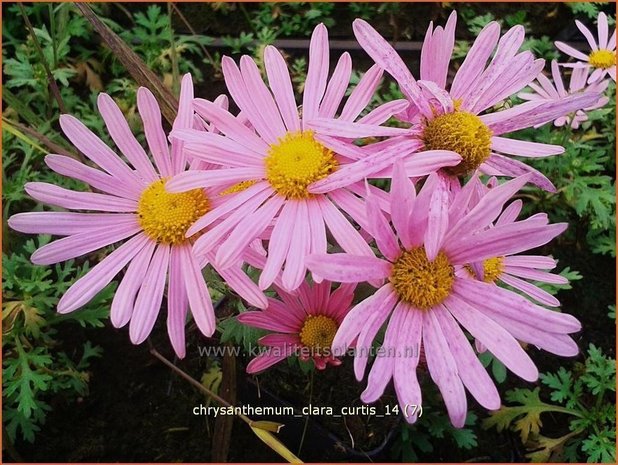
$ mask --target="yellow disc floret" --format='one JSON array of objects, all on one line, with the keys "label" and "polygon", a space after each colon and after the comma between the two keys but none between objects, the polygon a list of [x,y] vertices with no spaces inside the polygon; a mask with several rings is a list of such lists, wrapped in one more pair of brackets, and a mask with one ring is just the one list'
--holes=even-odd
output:
[{"label": "yellow disc floret", "polygon": [[336,170],[338,163],[333,152],[316,141],[312,131],[304,131],[302,132],[291,132],[280,138],[276,144],[271,145],[265,160],[266,166],[266,178],[276,192],[289,199],[302,199],[312,196],[306,189],[309,185],[327,176]]},{"label": "yellow disc floret", "polygon": [[[495,258],[490,258],[483,261],[483,281],[488,283],[492,283],[496,281],[502,273],[504,268],[504,261],[503,257],[493,257]],[[473,268],[469,265],[465,265],[465,269],[474,277],[476,277]]]},{"label": "yellow disc floret", "polygon": [[462,157],[462,161],[457,165],[447,169],[452,175],[463,175],[478,168],[483,162],[489,158],[490,154],[492,132],[477,115],[464,111],[455,111],[441,115],[427,121],[423,133],[423,141],[427,150],[449,150],[457,153]]},{"label": "yellow disc floret", "polygon": [[149,185],[143,192],[139,200],[137,213],[139,222],[143,230],[150,238],[159,243],[175,245],[184,241],[186,232],[193,223],[207,212],[209,208],[209,201],[201,188],[181,193],[170,193],[165,190],[165,180],[161,179]]},{"label": "yellow disc floret", "polygon": [[605,49],[597,50],[591,52],[588,60],[590,65],[595,68],[603,68],[601,69],[609,68],[616,65],[616,56],[615,52]]},{"label": "yellow disc floret", "polygon": [[240,192],[245,190],[257,183],[257,180],[247,180],[235,184],[224,190],[219,193],[220,196],[222,196]]},{"label": "yellow disc floret", "polygon": [[302,344],[315,350],[328,349],[331,345],[338,327],[336,321],[331,318],[324,315],[309,315],[306,319],[299,335]]},{"label": "yellow disc floret", "polygon": [[455,277],[453,268],[444,252],[440,251],[433,261],[429,261],[426,254],[425,248],[423,246],[403,251],[394,264],[390,280],[400,299],[421,310],[426,310],[444,301],[450,294]]}]

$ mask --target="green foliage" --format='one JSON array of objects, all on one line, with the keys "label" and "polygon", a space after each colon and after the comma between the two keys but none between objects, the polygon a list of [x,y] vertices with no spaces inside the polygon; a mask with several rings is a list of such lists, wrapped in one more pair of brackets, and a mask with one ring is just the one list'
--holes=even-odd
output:
[{"label": "green foliage", "polygon": [[403,462],[415,462],[422,461],[423,454],[430,454],[435,451],[434,444],[440,444],[440,448],[444,447],[445,442],[450,443],[460,449],[472,449],[478,445],[477,437],[474,427],[477,423],[477,416],[472,412],[468,412],[464,428],[457,428],[453,427],[447,415],[440,409],[435,410],[431,407],[424,405],[422,417],[413,425],[402,422],[395,440],[391,453],[394,458]]},{"label": "green foliage", "polygon": [[106,317],[115,286],[111,285],[99,294],[86,308],[67,315],[57,315],[56,310],[57,302],[75,279],[88,271],[87,264],[78,268],[72,260],[51,268],[33,265],[27,257],[38,247],[46,243],[48,239],[42,235],[37,244],[32,240],[27,241],[22,252],[3,255],[3,285],[4,297],[2,309],[3,333],[3,418],[11,441],[19,434],[27,441],[32,442],[50,407],[48,401],[51,395],[61,394],[66,397],[88,394],[89,368],[90,359],[101,356],[101,349],[86,340],[80,354],[66,352],[59,337],[59,330],[68,321],[84,326],[101,327]]},{"label": "green foliage", "polygon": [[264,28],[276,31],[278,36],[290,37],[309,36],[316,25],[323,22],[328,28],[336,24],[331,15],[335,5],[329,2],[315,3],[311,2],[279,3],[262,2],[258,4],[257,9],[251,13],[250,21],[254,31],[258,31]]},{"label": "green foliage", "polygon": [[[494,427],[499,431],[510,429],[519,433],[521,440],[527,447],[529,451],[528,457],[534,461],[565,460],[571,462],[585,461],[611,463],[615,462],[615,428],[616,408],[614,402],[616,379],[616,369],[615,360],[608,357],[598,348],[591,344],[587,352],[587,358],[583,364],[578,364],[570,371],[563,367],[554,373],[545,373],[540,376],[541,382],[547,389],[551,403],[540,400],[541,388],[530,389],[514,389],[506,392],[506,402],[515,405],[504,406],[482,422],[485,429]],[[568,415],[568,432],[557,438],[547,437],[541,434],[542,423],[541,416],[550,412]]]}]

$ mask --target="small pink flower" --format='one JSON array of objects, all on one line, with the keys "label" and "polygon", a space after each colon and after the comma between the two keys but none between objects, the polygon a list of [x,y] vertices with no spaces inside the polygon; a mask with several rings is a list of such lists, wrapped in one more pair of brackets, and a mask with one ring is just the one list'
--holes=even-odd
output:
[{"label": "small pink flower", "polygon": [[582,67],[589,68],[593,68],[594,70],[588,79],[588,83],[596,82],[603,79],[607,73],[616,82],[616,28],[611,36],[608,40],[609,30],[607,17],[605,13],[601,12],[598,17],[597,24],[598,36],[596,41],[592,32],[578,20],[575,21],[576,25],[585,37],[591,49],[589,54],[587,55],[564,43],[559,41],[555,42],[556,47],[566,54],[580,61],[573,63],[569,63],[563,64],[563,66],[575,68]]},{"label": "small pink flower", "polygon": [[[388,319],[384,341],[369,374],[367,387],[360,397],[365,403],[376,402],[392,378],[401,406],[423,404],[416,373],[422,346],[430,375],[442,394],[452,423],[457,427],[463,427],[467,411],[466,388],[481,405],[491,410],[499,408],[500,400],[496,387],[478,359],[460,325],[485,346],[514,373],[528,381],[538,379],[538,369],[518,341],[523,341],[561,356],[575,356],[579,349],[569,334],[580,330],[580,324],[573,316],[548,310],[515,293],[492,284],[459,276],[455,268],[495,257],[510,256],[545,244],[566,229],[566,224],[548,224],[547,214],[538,214],[521,221],[514,220],[491,227],[495,221],[500,222],[504,204],[529,180],[529,174],[514,179],[488,191],[473,208],[468,208],[476,184],[470,181],[458,192],[450,191],[442,174],[431,174],[417,195],[399,160],[394,169],[390,203],[393,229],[378,207],[376,198],[370,194],[367,199],[367,216],[370,220],[370,230],[384,259],[350,254],[312,255],[307,260],[310,270],[326,279],[346,283],[355,283],[373,280],[387,280],[375,294],[356,305],[344,319],[333,341],[333,355],[342,355],[352,343],[356,342],[355,375],[359,381],[364,375],[369,349],[379,330]],[[410,415],[407,420],[414,423],[417,415]]]},{"label": "small pink flower", "polygon": [[535,92],[521,92],[517,95],[522,99],[532,101],[554,101],[562,99],[568,96],[588,92],[592,92],[599,96],[598,100],[589,106],[578,110],[573,113],[562,116],[554,120],[554,126],[560,127],[569,124],[574,129],[579,128],[580,124],[588,119],[586,112],[603,107],[608,103],[609,98],[601,94],[608,88],[609,80],[599,80],[588,86],[586,84],[589,72],[589,68],[583,67],[573,69],[571,75],[568,89],[565,88],[558,63],[553,59],[551,66],[553,82],[542,73],[537,78],[538,83],[531,83],[527,85]]},{"label": "small pink flower", "polygon": [[[248,55],[241,58],[239,68],[230,57],[223,57],[222,66],[227,87],[250,127],[207,100],[195,99],[194,106],[199,115],[215,124],[224,135],[206,133],[188,129],[173,131],[172,135],[185,141],[186,154],[221,167],[217,170],[181,173],[166,185],[171,192],[180,192],[206,186],[225,186],[236,192],[218,208],[214,208],[187,230],[192,235],[226,214],[226,219],[196,240],[194,251],[198,255],[210,252],[219,241],[224,239],[216,254],[216,261],[222,269],[235,263],[256,238],[268,239],[268,256],[259,280],[260,289],[267,289],[282,272],[282,286],[291,292],[304,281],[306,273],[305,257],[309,253],[326,253],[328,228],[335,242],[350,253],[369,256],[372,250],[344,212],[363,228],[367,223],[362,198],[366,194],[362,182],[344,180],[316,195],[309,192],[308,187],[317,180],[327,179],[365,154],[350,142],[355,138],[375,136],[392,136],[407,133],[406,129],[379,126],[394,114],[403,111],[409,104],[404,100],[389,101],[361,117],[361,113],[369,103],[381,79],[382,72],[376,65],[368,70],[350,94],[337,117],[351,74],[351,60],[348,53],[342,54],[329,80],[328,32],[322,23],[314,29],[310,43],[308,72],[303,92],[301,116],[297,107],[291,79],[284,58],[274,46],[267,46],[264,52],[264,65],[268,79],[268,87],[263,81],[257,64]],[[433,157],[415,158],[406,167],[410,176],[423,176],[441,167],[456,164],[461,157],[451,152],[439,151]],[[325,136],[322,130],[312,124],[317,121],[326,127],[335,122],[344,130],[334,136]],[[362,159],[357,166],[364,166]]]},{"label": "small pink flower", "polygon": [[[557,263],[553,258],[547,256],[512,254],[487,258],[480,262],[472,263],[462,266],[456,267],[455,272],[460,278],[476,279],[496,285],[500,282],[521,292],[540,304],[551,307],[559,307],[560,303],[556,297],[529,281],[556,284],[567,284],[568,280],[560,275],[553,274],[547,271],[555,268]],[[489,228],[501,226],[514,223],[521,211],[523,204],[522,199],[516,199],[508,205],[493,224]],[[484,197],[487,193],[497,185],[495,178],[490,179],[487,185],[483,185],[478,178],[472,178],[469,182],[475,184],[468,209],[474,208]]]},{"label": "small pink flower", "polygon": [[264,370],[294,354],[304,361],[313,360],[317,369],[325,369],[327,365],[340,365],[341,361],[332,355],[330,348],[336,332],[350,308],[354,294],[355,285],[341,284],[331,295],[331,282],[324,280],[318,284],[310,285],[305,281],[294,294],[289,294],[279,288],[278,293],[281,300],[270,298],[268,307],[261,311],[251,311],[240,314],[237,320],[246,325],[277,332],[265,336],[258,340],[260,344],[268,347],[267,351],[254,358],[247,366],[247,373],[254,373]]},{"label": "small pink flower", "polygon": [[[170,147],[162,127],[160,110],[154,95],[147,88],[139,88],[137,98],[137,104],[154,164],[132,133],[118,106],[107,94],[99,94],[98,107],[113,141],[132,166],[127,163],[77,119],[69,115],[61,115],[60,125],[68,138],[98,169],[63,155],[48,155],[45,161],[50,168],[58,173],[86,183],[99,192],[77,192],[47,183],[35,182],[26,184],[25,189],[36,200],[53,206],[82,212],[49,211],[16,214],[9,219],[9,226],[19,232],[65,236],[38,249],[30,258],[34,264],[48,265],[81,256],[118,242],[125,241],[67,290],[58,303],[58,313],[70,313],[86,304],[128,265],[111,304],[111,321],[116,328],[130,323],[129,332],[132,343],[139,344],[148,337],[158,317],[167,281],[167,327],[171,343],[177,355],[182,358],[185,354],[185,322],[189,306],[196,324],[204,335],[211,336],[215,329],[215,317],[211,298],[201,271],[213,257],[196,258],[191,249],[191,240],[185,238],[185,231],[202,215],[221,202],[219,192],[213,189],[197,189],[181,194],[170,194],[165,191],[166,179],[186,170],[202,167],[202,162],[192,162],[190,169],[179,140],[172,138]],[[266,298],[253,282],[241,271],[239,262],[229,270],[217,270],[233,289],[254,306],[266,307]],[[173,125],[174,129],[200,127],[192,109],[193,91],[191,76],[187,74],[182,80],[179,110]],[[222,96],[216,104],[227,105],[227,100]]]},{"label": "small pink flower", "polygon": [[[461,155],[462,161],[454,167],[447,167],[442,170],[451,175],[460,176],[479,170],[485,174],[515,177],[525,173],[531,173],[530,182],[548,191],[555,191],[553,184],[542,174],[511,156],[542,157],[564,153],[564,147],[512,139],[503,136],[509,133],[551,121],[572,111],[589,106],[599,98],[592,94],[568,96],[563,99],[539,102],[529,102],[504,110],[485,113],[505,99],[521,90],[542,71],[544,60],[535,59],[530,51],[518,52],[524,40],[524,28],[516,25],[500,38],[500,25],[493,21],[481,31],[454,77],[451,85],[447,87],[447,79],[454,42],[456,15],[453,11],[445,28],[430,26],[424,41],[421,57],[420,81],[415,79],[393,47],[366,22],[359,19],[354,21],[354,30],[357,40],[374,61],[393,76],[411,105],[397,116],[413,125],[409,133],[368,147],[368,155],[361,161],[343,168],[329,178],[316,182],[311,192],[322,192],[340,179],[359,180],[365,177],[390,177],[394,161],[404,157],[410,160],[426,155],[433,150],[449,150]],[[331,124],[326,133],[333,135],[341,131],[340,124]]]}]

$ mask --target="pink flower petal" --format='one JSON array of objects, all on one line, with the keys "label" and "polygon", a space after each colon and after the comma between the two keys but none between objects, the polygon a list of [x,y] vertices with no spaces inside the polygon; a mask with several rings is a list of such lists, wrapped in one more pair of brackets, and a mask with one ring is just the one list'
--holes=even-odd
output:
[{"label": "pink flower petal", "polygon": [[573,333],[582,329],[579,321],[571,315],[549,310],[534,304],[525,298],[515,293],[490,284],[474,280],[456,279],[456,285],[452,291],[477,307],[489,307],[493,313],[503,315],[511,319],[542,328],[546,328],[558,333]]},{"label": "pink flower petal", "polygon": [[395,360],[393,374],[394,385],[399,403],[408,413],[403,415],[408,423],[414,423],[418,416],[419,407],[422,405],[422,395],[416,372],[419,360],[421,344],[422,328],[422,321],[423,317],[422,313],[414,310],[406,306],[406,304],[400,302],[398,306],[404,314],[403,320],[399,332],[398,350],[403,353],[398,354]]},{"label": "pink flower petal", "polygon": [[382,395],[387,385],[393,376],[393,372],[395,367],[395,361],[398,355],[397,352],[400,348],[399,339],[399,334],[403,326],[403,322],[408,310],[397,306],[393,312],[386,330],[383,344],[378,352],[368,377],[367,387],[361,394],[361,400],[365,403],[371,403],[377,401]]},{"label": "pink flower petal", "polygon": [[252,150],[257,153],[266,154],[269,148],[268,144],[231,114],[210,101],[198,98],[194,100],[194,106],[197,113],[201,116],[215,125],[220,131],[240,144]]},{"label": "pink flower petal", "polygon": [[503,272],[500,276],[499,279],[508,285],[523,292],[541,304],[552,307],[560,307],[560,302],[557,298],[533,284]]},{"label": "pink flower petal", "polygon": [[137,92],[137,107],[142,121],[147,142],[158,170],[162,177],[168,177],[173,174],[173,170],[166,135],[162,126],[160,106],[151,91],[144,87],[140,87]]},{"label": "pink flower petal", "polygon": [[215,170],[201,171],[184,171],[167,181],[165,187],[167,191],[175,193],[187,191],[198,188],[203,188],[220,186],[224,184],[237,183],[244,181],[264,178],[264,167],[256,167],[246,166],[235,168],[224,168]]},{"label": "pink flower petal", "polygon": [[90,270],[86,275],[79,279],[67,290],[58,303],[57,312],[64,314],[73,311],[84,305],[88,302],[100,291],[111,282],[111,281],[120,271],[150,240],[146,235],[139,234],[126,242],[115,250]]},{"label": "pink flower petal", "polygon": [[285,319],[274,318],[264,311],[250,311],[241,313],[237,318],[240,323],[262,329],[281,332],[283,333],[298,334],[298,328]]},{"label": "pink flower petal", "polygon": [[352,68],[351,58],[349,52],[344,52],[340,57],[327,86],[325,94],[317,115],[320,118],[333,118],[338,110],[349,84]]},{"label": "pink flower petal", "polygon": [[127,224],[120,224],[109,227],[99,228],[95,230],[86,231],[54,241],[38,249],[32,254],[31,259],[32,263],[39,265],[48,265],[61,262],[69,259],[81,256],[127,238],[139,232],[141,228],[137,221],[137,217],[133,217]]},{"label": "pink flower petal", "polygon": [[447,341],[434,312],[429,311],[422,314],[423,322],[422,326],[424,351],[428,369],[431,377],[438,387],[446,405],[450,420],[455,427],[460,428],[464,426],[467,410],[467,403],[465,391],[462,382],[459,377],[456,362],[448,346]]},{"label": "pink flower petal", "polygon": [[233,59],[225,55],[222,59],[222,67],[223,73],[227,87],[232,97],[239,107],[246,115],[263,140],[270,144],[276,143],[278,136],[282,135],[284,131],[283,124],[276,109],[275,109],[282,131],[278,132],[269,124],[267,114],[268,108],[259,108],[256,100],[260,98],[258,94],[262,89],[258,89],[258,83],[265,87],[259,76],[260,83],[253,82],[254,76],[250,70],[247,76],[240,71]]},{"label": "pink flower petal", "polygon": [[517,160],[494,153],[492,153],[489,159],[484,162],[480,167],[480,171],[484,172],[491,175],[503,175],[515,177],[526,175],[531,175],[529,182],[548,192],[556,192],[556,189],[549,179],[537,170]]},{"label": "pink flower petal", "polygon": [[426,101],[422,98],[420,89],[416,83],[414,78],[401,58],[393,48],[375,29],[362,19],[356,19],[353,23],[353,28],[355,36],[362,47],[379,66],[393,76],[399,84],[404,95],[416,105],[424,116],[431,117],[431,110]]},{"label": "pink flower petal", "polygon": [[352,308],[343,320],[335,336],[331,346],[333,355],[339,357],[345,355],[348,348],[361,332],[367,324],[369,318],[373,315],[380,313],[389,314],[397,302],[398,298],[391,285],[385,285],[379,289],[373,294]]},{"label": "pink flower petal", "polygon": [[97,214],[62,212],[35,212],[19,213],[14,215],[8,219],[8,224],[11,229],[24,233],[35,234],[46,234],[64,236],[74,235],[83,232],[119,225],[134,224],[136,219],[135,214]]},{"label": "pink flower petal", "polygon": [[175,353],[181,360],[186,356],[185,332],[186,319],[188,308],[188,299],[184,284],[182,268],[183,267],[182,254],[178,247],[172,247],[170,255],[169,272],[169,278],[167,302],[167,329],[171,344]]},{"label": "pink flower petal", "polygon": [[269,241],[268,254],[265,265],[259,277],[259,287],[263,290],[268,288],[273,282],[280,272],[288,253],[293,235],[294,227],[294,219],[300,202],[287,202],[283,207],[275,225]]},{"label": "pink flower petal", "polygon": [[145,276],[144,281],[137,295],[135,305],[129,327],[129,333],[131,341],[135,344],[139,344],[145,340],[151,332],[159,313],[165,287],[168,270],[170,253],[170,246],[166,245],[159,245],[155,251]]},{"label": "pink flower petal", "polygon": [[303,123],[312,120],[317,116],[320,103],[322,100],[326,87],[329,68],[329,54],[328,33],[325,25],[321,23],[315,27],[311,37],[309,49],[309,64],[303,94],[302,109],[303,107]]},{"label": "pink flower petal", "polygon": [[205,281],[198,264],[191,250],[190,246],[187,244],[181,248],[181,257],[183,261],[183,276],[191,313],[196,324],[202,334],[208,337],[212,336],[216,327],[214,310],[211,298]]},{"label": "pink flower petal", "polygon": [[416,198],[416,189],[406,174],[403,162],[399,161],[394,165],[393,172],[391,190],[391,218],[394,226],[402,243],[405,248],[410,248],[411,244],[411,240],[409,228],[410,222],[410,216],[413,212]]},{"label": "pink flower petal", "polygon": [[496,45],[500,36],[500,25],[494,21],[486,25],[479,34],[474,42],[462,64],[458,70],[453,80],[450,93],[454,99],[462,99],[464,108],[468,108],[464,97],[468,95],[484,69],[486,64]]},{"label": "pink flower petal", "polygon": [[552,258],[547,256],[529,255],[518,255],[516,256],[505,257],[504,264],[510,266],[515,266],[531,268],[544,269],[549,270],[555,268],[557,262]]},{"label": "pink flower petal", "polygon": [[325,279],[337,282],[355,283],[360,282],[383,279],[389,276],[391,271],[392,266],[389,262],[374,257],[337,253],[339,254],[317,255],[309,255],[306,259],[306,264],[309,269]]},{"label": "pink flower petal", "polygon": [[446,184],[445,179],[440,175],[436,187],[433,191],[431,197],[427,221],[427,228],[424,235],[424,246],[428,260],[433,262],[439,253],[448,228],[449,193]]},{"label": "pink flower petal", "polygon": [[567,223],[543,225],[534,220],[528,219],[490,229],[471,236],[467,235],[459,239],[456,245],[449,244],[444,248],[452,263],[458,263],[463,264],[483,260],[489,258],[522,252],[546,244],[566,229]]},{"label": "pink flower petal", "polygon": [[[324,221],[329,230],[332,234],[337,244],[341,246],[343,250],[351,254],[374,257],[374,253],[367,243],[355,228],[341,212],[338,208],[333,205],[327,198],[322,197],[318,200]],[[321,277],[325,278],[327,277],[312,269]]]},{"label": "pink flower petal", "polygon": [[101,93],[98,97],[97,102],[99,111],[104,120],[109,133],[115,144],[137,170],[144,180],[150,183],[159,178],[145,151],[134,136],[123,114],[117,105],[111,97],[105,93]]},{"label": "pink flower petal", "polygon": [[589,58],[583,53],[570,46],[565,43],[559,41],[553,42],[557,48],[564,53],[570,56],[575,58],[587,62]]},{"label": "pink flower petal", "polygon": [[377,200],[374,196],[368,195],[366,200],[367,206],[367,217],[369,218],[370,232],[375,238],[380,251],[386,258],[392,262],[400,255],[401,251],[396,237],[389,223],[382,213]]},{"label": "pink flower petal", "polygon": [[266,308],[268,304],[267,298],[254,282],[251,280],[239,266],[233,266],[225,269],[221,269],[212,265],[230,287],[251,305],[258,308]]},{"label": "pink flower petal", "polygon": [[[255,199],[257,203],[256,207],[272,195],[273,191],[268,182],[259,182],[240,192],[229,195],[229,199],[220,205],[207,212],[204,216],[196,221],[187,231],[187,236],[189,237],[207,227],[220,218],[230,213],[235,211],[250,200]],[[169,182],[165,187],[169,189]]]},{"label": "pink flower petal", "polygon": [[294,226],[294,230],[290,242],[289,249],[287,253],[285,267],[282,276],[282,282],[284,289],[291,292],[298,288],[305,278],[306,272],[306,265],[305,260],[307,255],[310,251],[310,226],[308,218],[308,209],[305,201],[299,201],[295,212],[292,219]]},{"label": "pink flower petal", "polygon": [[281,54],[274,46],[270,45],[265,48],[264,55],[264,62],[269,83],[271,89],[283,120],[288,130],[292,132],[301,130],[299,117],[296,103],[294,99],[294,92],[286,63]]},{"label": "pink flower petal", "polygon": [[114,327],[118,328],[122,327],[128,323],[132,315],[136,296],[143,282],[154,251],[157,245],[153,240],[148,240],[131,261],[128,266],[124,276],[115,292],[110,311],[110,318]]},{"label": "pink flower petal", "polygon": [[147,184],[135,174],[113,151],[79,120],[72,116],[64,114],[60,118],[60,125],[64,133],[79,150],[100,167],[121,181],[129,185],[135,185],[135,189],[139,191],[140,187]]},{"label": "pink flower petal", "polygon": [[377,65],[373,65],[361,78],[358,83],[353,89],[342,110],[340,120],[351,122],[355,120],[367,106],[375,94],[376,90],[380,83],[384,71]]},{"label": "pink flower petal", "polygon": [[252,241],[263,232],[280,210],[286,200],[282,196],[276,195],[270,199],[261,207],[253,213],[242,220],[238,224],[226,240],[222,243],[217,252],[216,258],[217,266],[224,269],[236,262],[250,243]]},{"label": "pink flower petal", "polygon": [[[585,37],[592,50],[598,50],[600,46],[598,46],[591,31],[578,20],[575,20],[575,24],[580,31]],[[606,26],[605,31],[605,41],[607,38],[607,23],[605,23]],[[599,16],[599,24],[598,22],[599,30],[599,34],[601,27],[600,14]],[[604,49],[604,45],[600,47]],[[600,44],[603,41],[599,40]]]},{"label": "pink flower petal", "polygon": [[538,371],[532,360],[519,344],[507,331],[470,305],[481,298],[477,295],[473,301],[467,302],[452,294],[444,303],[453,315],[473,336],[481,341],[493,355],[515,374],[528,381],[536,381],[538,377]]},{"label": "pink flower petal", "polygon": [[496,387],[493,381],[484,368],[475,354],[468,340],[451,314],[441,305],[433,311],[439,323],[443,333],[456,364],[459,376],[465,386],[479,403],[484,407],[490,410],[496,410],[500,408],[500,396]]},{"label": "pink flower petal", "polygon": [[84,164],[70,157],[61,155],[50,154],[45,157],[45,163],[54,171],[60,174],[83,182],[104,193],[137,201],[141,193],[134,184],[128,185],[114,177],[102,171]]},{"label": "pink flower petal", "polygon": [[456,238],[460,238],[464,235],[469,235],[481,230],[493,222],[499,215],[502,211],[504,204],[517,192],[524,186],[530,177],[530,175],[526,175],[514,179],[494,188],[485,195],[476,206],[463,216],[463,218],[451,227],[445,239],[449,244],[449,248],[453,248],[457,245],[452,240]]},{"label": "pink flower petal", "polygon": [[386,168],[389,167],[399,159],[401,159],[417,150],[422,143],[418,140],[402,139],[396,144],[394,144],[381,151],[368,155],[364,158],[353,163],[345,165],[326,178],[314,183],[309,186],[309,192],[316,194],[319,193],[326,193],[349,185],[377,173]]}]

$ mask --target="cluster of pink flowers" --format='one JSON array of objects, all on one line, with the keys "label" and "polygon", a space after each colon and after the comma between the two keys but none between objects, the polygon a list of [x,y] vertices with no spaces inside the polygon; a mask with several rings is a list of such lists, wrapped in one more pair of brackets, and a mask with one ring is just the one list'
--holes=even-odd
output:
[{"label": "cluster of pink flowers", "polygon": [[[451,62],[457,17],[453,12],[444,27],[429,25],[421,53],[420,80],[416,79],[392,46],[365,21],[354,21],[356,39],[375,62],[346,97],[353,69],[349,53],[343,53],[332,71],[327,28],[319,24],[311,36],[307,77],[301,97],[296,95],[284,57],[273,45],[264,49],[265,82],[255,61],[249,56],[221,61],[225,83],[239,113],[230,112],[225,94],[212,101],[194,97],[191,76],[183,77],[177,117],[169,134],[165,135],[157,102],[150,91],[141,87],[136,98],[149,151],[140,146],[115,102],[105,93],[98,98],[99,111],[121,156],[76,119],[64,114],[59,122],[65,134],[92,164],[85,164],[63,155],[47,155],[46,162],[53,171],[89,184],[91,191],[78,192],[42,182],[27,183],[26,190],[37,201],[67,210],[21,213],[8,219],[15,231],[65,236],[38,249],[31,261],[46,266],[124,241],[66,292],[57,308],[62,314],[82,307],[126,268],[111,307],[111,321],[116,328],[129,324],[130,339],[137,345],[149,336],[166,297],[168,334],[175,353],[185,357],[185,328],[188,310],[202,334],[212,337],[217,320],[202,269],[212,267],[235,293],[256,309],[239,315],[241,323],[272,331],[259,341],[267,349],[247,366],[250,373],[259,372],[294,354],[320,368],[339,365],[346,350],[354,348],[354,375],[362,381],[377,334],[385,326],[383,348],[374,359],[361,400],[376,402],[392,378],[400,404],[422,404],[422,395],[416,371],[422,357],[444,400],[454,426],[463,426],[467,410],[466,389],[481,405],[494,410],[501,404],[497,389],[478,359],[469,336],[524,380],[535,381],[539,372],[520,343],[527,343],[561,356],[574,356],[579,350],[570,335],[581,328],[576,318],[545,307],[559,307],[559,301],[532,282],[564,283],[564,278],[549,272],[557,263],[550,257],[524,253],[546,244],[566,229],[567,224],[550,224],[545,213],[519,219],[522,202],[512,198],[526,183],[554,192],[553,182],[518,158],[560,155],[564,147],[520,140],[510,133],[552,122],[577,126],[585,119],[584,111],[604,105],[605,73],[615,79],[615,65],[600,68],[606,52],[615,57],[615,33],[609,40],[606,16],[599,17],[599,43],[581,26],[594,52],[588,57],[561,43],[556,46],[588,64],[575,64],[569,90],[565,89],[557,64],[552,62],[553,84],[543,73],[544,61],[521,49],[525,31],[518,25],[501,35],[500,25],[492,21],[480,33],[460,67],[453,74]],[[368,110],[385,71],[396,80],[404,97]],[[366,282],[378,290],[355,305],[354,294],[357,284]],[[502,102],[518,94],[529,101],[506,108]],[[369,178],[391,180],[388,192],[368,182]],[[256,282],[248,276],[247,266],[260,271]],[[481,181],[482,174],[493,176],[486,184]],[[514,178],[500,183],[496,177]]]}]

